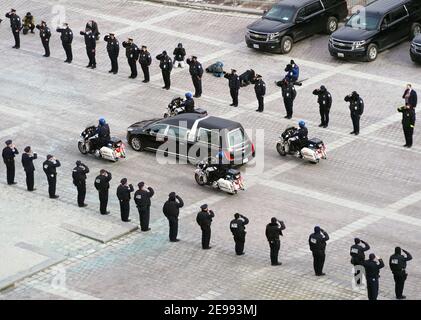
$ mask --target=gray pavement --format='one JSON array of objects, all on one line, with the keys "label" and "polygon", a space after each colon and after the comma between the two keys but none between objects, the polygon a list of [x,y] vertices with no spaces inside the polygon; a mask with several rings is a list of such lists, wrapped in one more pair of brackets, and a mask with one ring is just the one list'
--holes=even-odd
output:
[{"label": "gray pavement", "polygon": [[[12,36],[7,20],[0,27],[0,114],[3,120],[0,129],[0,141],[12,138],[21,152],[28,143],[41,155],[36,164],[36,192],[25,192],[24,174],[17,157],[17,185],[12,187],[5,185],[5,168],[0,169],[0,244],[3,254],[0,264],[0,281],[13,279],[13,287],[1,291],[0,299],[366,299],[365,291],[352,289],[348,249],[357,235],[371,244],[373,252],[387,260],[398,244],[415,256],[408,268],[409,275],[405,291],[410,299],[421,299],[421,291],[417,285],[421,279],[418,258],[421,254],[421,215],[420,132],[415,130],[415,146],[411,149],[402,148],[404,141],[397,107],[402,105],[402,93],[406,82],[412,82],[416,90],[421,91],[420,67],[411,64],[407,42],[384,52],[373,64],[332,60],[327,49],[327,35],[318,35],[297,44],[289,56],[263,53],[248,49],[243,42],[244,28],[256,17],[238,13],[220,13],[162,6],[148,2],[99,0],[90,4],[80,0],[63,2],[50,1],[6,0],[0,3],[0,13],[15,7],[21,16],[30,10],[37,20],[54,21],[53,11],[65,8],[66,19],[75,33],[73,64],[63,64],[64,54],[57,34],[53,32],[50,59],[44,58],[38,34],[21,36],[21,50],[12,49]],[[96,19],[102,33],[115,32],[121,41],[130,36],[138,45],[147,44],[153,56],[164,50],[172,51],[178,42],[183,42],[188,54],[197,55],[204,66],[221,59],[228,70],[232,66],[241,72],[252,67],[263,76],[268,86],[264,114],[255,113],[257,105],[252,86],[240,89],[240,108],[232,109],[226,80],[204,75],[204,93],[197,103],[211,114],[240,121],[246,129],[263,130],[265,139],[256,138],[257,170],[248,165],[242,168],[248,189],[235,197],[197,186],[193,177],[194,166],[185,165],[158,164],[154,154],[127,151],[127,159],[115,164],[83,156],[77,151],[77,139],[84,126],[104,116],[110,124],[113,135],[124,138],[128,126],[136,121],[161,116],[172,97],[193,89],[187,69],[173,71],[171,91],[161,90],[162,80],[156,59],[152,65],[152,82],[146,85],[141,82],[142,77],[130,81],[124,50],[120,51],[120,71],[118,75],[108,75],[109,62],[103,41],[98,42],[97,56],[98,68],[94,71],[86,69],[87,59],[82,36],[77,34],[89,19]],[[291,157],[281,158],[274,149],[277,137],[287,125],[295,123],[304,118],[309,125],[310,136],[322,138],[328,147],[328,160],[312,165]],[[119,211],[115,193],[118,181],[124,177],[134,184],[142,180],[157,191],[152,203],[151,232],[143,233],[135,229],[138,223],[137,210],[132,202],[131,223],[124,225],[119,221]],[[298,90],[293,121],[286,120],[279,90],[272,83],[280,78],[284,66],[292,57],[301,67],[301,78],[308,78]],[[306,238],[317,223],[331,234],[325,267],[327,277],[314,277]],[[161,212],[162,205],[170,191],[178,191],[187,205],[181,212],[179,244],[168,243],[168,224]],[[281,247],[281,267],[271,267],[264,228],[273,215],[283,219],[287,226]],[[250,218],[246,243],[246,256],[236,257],[228,224],[237,210]],[[76,204],[76,190],[71,181],[71,169],[79,158],[92,169],[88,179],[87,208],[79,209]],[[93,186],[93,179],[102,167],[113,173],[110,195],[110,216],[99,216],[97,194]],[[211,250],[202,251],[200,247],[200,230],[195,221],[195,216],[201,203],[207,203],[215,212]],[[359,91],[366,103],[360,136],[350,136],[351,122],[344,96],[354,90]],[[64,163],[58,171],[58,200],[49,200],[41,163],[47,153],[52,153]],[[322,84],[326,85],[334,98],[329,129],[320,129],[316,99],[310,92]],[[387,266],[380,280],[380,299],[394,299],[393,278]]]}]

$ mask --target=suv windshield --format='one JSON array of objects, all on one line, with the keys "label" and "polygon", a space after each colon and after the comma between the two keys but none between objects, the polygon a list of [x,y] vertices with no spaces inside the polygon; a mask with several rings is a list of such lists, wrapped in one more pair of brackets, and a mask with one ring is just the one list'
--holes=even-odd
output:
[{"label": "suv windshield", "polygon": [[285,6],[279,5],[275,5],[265,14],[264,18],[266,19],[278,21],[285,23],[290,22],[292,21],[294,16],[296,12],[296,8],[292,7]]},{"label": "suv windshield", "polygon": [[360,12],[355,14],[349,19],[349,20],[346,24],[346,26],[351,27],[355,29],[361,29],[370,31],[377,30],[379,25],[380,20],[380,16],[378,15],[363,11]]}]

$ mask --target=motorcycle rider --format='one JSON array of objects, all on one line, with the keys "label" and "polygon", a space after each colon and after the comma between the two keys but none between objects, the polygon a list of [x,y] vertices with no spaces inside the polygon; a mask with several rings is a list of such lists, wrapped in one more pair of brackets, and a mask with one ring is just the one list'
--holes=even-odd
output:
[{"label": "motorcycle rider", "polygon": [[195,105],[192,93],[188,92],[185,95],[186,100],[183,101],[180,106],[185,108],[184,109],[185,113],[194,113],[194,109]]},{"label": "motorcycle rider", "polygon": [[299,129],[289,138],[289,143],[293,150],[299,152],[303,148],[307,146],[308,142],[308,129],[307,129],[304,121],[300,120],[298,124],[299,125]]},{"label": "motorcycle rider", "polygon": [[104,118],[100,118],[98,127],[96,129],[97,139],[96,143],[96,147],[98,150],[100,149],[107,144],[110,140],[110,130],[109,126]]}]

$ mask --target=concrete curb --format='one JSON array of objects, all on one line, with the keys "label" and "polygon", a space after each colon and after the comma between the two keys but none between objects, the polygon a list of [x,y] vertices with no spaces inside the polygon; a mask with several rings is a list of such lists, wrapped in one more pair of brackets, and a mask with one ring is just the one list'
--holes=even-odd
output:
[{"label": "concrete curb", "polygon": [[139,2],[146,1],[166,5],[182,7],[194,9],[198,9],[205,10],[223,12],[228,12],[248,14],[257,15],[261,16],[263,14],[263,10],[254,9],[250,8],[244,8],[230,7],[221,5],[207,4],[199,3],[183,2],[179,2],[175,0],[134,0]]}]

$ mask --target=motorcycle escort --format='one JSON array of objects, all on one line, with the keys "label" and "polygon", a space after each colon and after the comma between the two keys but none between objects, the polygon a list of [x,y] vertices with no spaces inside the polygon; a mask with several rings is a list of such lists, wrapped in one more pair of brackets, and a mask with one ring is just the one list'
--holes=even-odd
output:
[{"label": "motorcycle escort", "polygon": [[197,168],[195,171],[195,179],[197,183],[201,186],[207,185],[211,186],[216,189],[219,189],[232,195],[237,194],[238,190],[245,190],[244,182],[240,171],[235,169],[229,169],[223,168],[219,169],[216,165],[209,164],[211,162],[202,160],[197,164]]},{"label": "motorcycle escort", "polygon": [[[176,97],[172,99],[172,100],[168,105],[167,109],[167,113],[166,111],[163,116],[164,118],[171,117],[175,116],[179,114],[185,113],[185,109],[182,105],[183,101],[184,101],[182,97]],[[193,113],[201,114],[201,115],[205,116],[207,115],[207,111],[203,109],[199,108],[195,108]]]},{"label": "motorcycle escort", "polygon": [[78,148],[81,153],[85,155],[89,153],[94,154],[96,157],[101,158],[115,162],[121,159],[126,157],[125,146],[121,139],[114,138],[113,136],[106,146],[102,146],[99,150],[96,146],[96,139],[98,139],[96,132],[96,128],[94,125],[90,125],[81,133],[81,137],[78,142]]},{"label": "motorcycle escort", "polygon": [[319,163],[320,159],[327,159],[326,148],[322,140],[317,138],[313,138],[308,140],[308,145],[300,150],[295,147],[291,140],[291,138],[298,129],[295,127],[288,127],[280,136],[276,146],[277,151],[281,156],[285,156],[288,154],[296,156],[298,158],[302,158],[316,164]]}]

